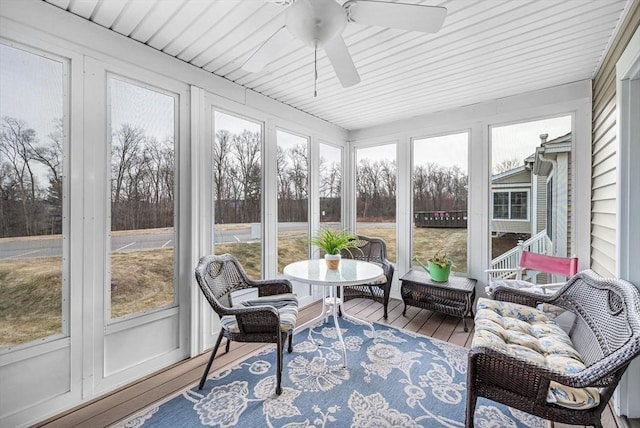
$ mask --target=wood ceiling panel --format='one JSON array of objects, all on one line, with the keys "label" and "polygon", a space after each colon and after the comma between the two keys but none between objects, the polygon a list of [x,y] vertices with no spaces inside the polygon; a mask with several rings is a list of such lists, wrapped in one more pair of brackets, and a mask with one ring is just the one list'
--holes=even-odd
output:
[{"label": "wood ceiling panel", "polygon": [[[532,47],[539,47],[542,41],[553,40],[557,43],[564,40],[567,35],[574,33],[572,24],[568,27],[563,24],[563,19],[558,17],[559,21],[554,23],[537,37],[531,37],[530,33],[531,29],[524,26],[518,27],[511,32],[505,32],[500,39],[494,37],[487,43],[484,38],[448,45],[435,42],[431,42],[425,52],[421,54],[412,51],[404,54],[392,54],[385,57],[378,56],[378,61],[370,61],[370,57],[358,62],[358,70],[363,76],[363,81],[358,87],[374,86],[383,80],[392,79],[400,72],[406,75],[408,69],[420,70],[421,75],[439,69],[443,69],[448,65],[453,68],[461,68],[472,66],[478,62],[485,62],[489,60],[488,56],[510,49],[516,49],[524,53]],[[299,100],[287,98],[282,92],[270,92],[265,88],[265,93],[289,103],[295,103]],[[591,34],[593,24],[587,21],[582,28],[585,34]],[[384,51],[393,51],[393,47],[385,46]],[[332,70],[320,70],[321,74]],[[581,32],[574,37],[583,37]],[[296,89],[291,87],[281,88],[291,90]],[[357,51],[353,57],[359,59]],[[576,22],[580,22],[580,18],[576,18]],[[582,17],[585,21],[589,17]],[[528,55],[535,55],[531,51]],[[594,11],[594,15],[600,12]]]},{"label": "wood ceiling panel", "polygon": [[[214,35],[209,40],[209,45],[194,58],[190,62],[196,66],[205,68],[217,55],[225,53],[228,49],[241,40],[243,36],[250,33],[258,26],[262,25],[264,13],[268,13],[268,11],[273,5],[267,4],[263,2],[248,2],[241,10],[240,6],[231,12],[227,18],[217,26]],[[244,7],[252,9],[248,12],[244,13]]]},{"label": "wood ceiling panel", "polygon": [[116,19],[123,10],[127,4],[128,0],[110,0],[107,2],[101,2],[98,6],[95,14],[93,18],[94,22],[107,28],[111,28]]},{"label": "wood ceiling panel", "polygon": [[[607,37],[609,31],[592,27],[592,32],[586,37],[581,34],[577,34],[562,38],[562,44],[558,44],[558,39],[552,34],[542,38],[496,50],[490,48],[478,49],[464,55],[453,56],[441,60],[435,59],[430,63],[411,64],[410,59],[396,67],[389,69],[385,75],[381,70],[362,84],[357,90],[365,91],[386,81],[386,89],[391,93],[402,87],[410,86],[413,90],[421,80],[425,80],[436,83],[443,79],[455,79],[467,70],[490,75],[494,69],[516,73],[520,70],[533,66],[555,54],[559,54],[559,58],[566,54],[567,50],[581,55],[588,52],[602,43]],[[290,99],[282,94],[274,94],[285,102],[295,104],[304,109],[308,105],[301,99]],[[402,69],[405,73],[404,78],[397,78],[397,69]],[[336,91],[322,94],[328,96],[340,96]],[[377,95],[383,95],[377,91]]]},{"label": "wood ceiling panel", "polygon": [[135,30],[131,33],[130,37],[145,44],[156,32],[163,31],[164,27],[168,21],[176,12],[184,6],[185,0],[158,0],[146,16],[142,20]]},{"label": "wood ceiling panel", "polygon": [[140,24],[144,18],[154,6],[157,0],[130,0],[125,7],[120,15],[116,19],[111,28],[113,30],[128,37],[136,28]]},{"label": "wood ceiling panel", "polygon": [[[261,73],[248,73],[240,67],[282,24],[286,8],[269,2],[257,0],[44,0],[69,11],[227,79],[347,129],[357,129],[380,123],[500,98],[593,77],[625,7],[632,0],[400,0],[418,4],[446,6],[448,10],[442,30],[432,35],[349,23],[342,33],[362,81],[349,89],[341,86],[324,52],[320,48],[315,66],[313,49],[295,41],[272,59]],[[314,83],[318,88],[318,97],[313,97]],[[314,70],[317,65],[318,79],[314,82]]]},{"label": "wood ceiling panel", "polygon": [[168,45],[176,39],[183,32],[185,28],[189,28],[194,21],[211,6],[210,0],[189,0],[166,22],[161,31],[156,32],[148,41],[147,44],[159,50],[163,50]]},{"label": "wood ceiling panel", "polygon": [[69,11],[86,19],[90,19],[96,8],[99,0],[71,0],[71,1],[68,7]]},{"label": "wood ceiling panel", "polygon": [[198,50],[196,43],[200,40],[206,39],[207,33],[213,29],[227,14],[234,6],[233,3],[225,0],[211,1],[209,8],[195,21],[190,26],[186,28],[168,45],[162,50],[167,54],[178,57],[184,60],[190,59],[197,55]]},{"label": "wood ceiling panel", "polygon": [[70,0],[48,0],[49,3],[58,7],[62,9],[67,10],[70,3]]},{"label": "wood ceiling panel", "polygon": [[[363,78],[367,71],[367,66],[375,71],[363,81],[376,76],[387,66],[395,70],[400,69],[399,61],[418,61],[422,58],[431,61],[438,49],[452,54],[456,54],[456,45],[450,40],[452,35],[455,41],[461,28],[465,28],[464,20],[459,20],[446,30],[443,28],[440,33],[433,35],[424,35],[417,33],[402,32],[392,39],[388,35],[391,30],[377,30],[389,39],[382,43],[373,44],[369,36],[355,42],[351,37],[347,37],[347,42],[359,72]],[[256,91],[267,93],[271,96],[278,97],[282,94],[276,91],[282,89],[289,91],[295,89],[294,87],[278,88],[273,93],[269,87],[255,86],[250,84],[246,86],[253,87]],[[464,16],[482,16],[483,9],[465,8]],[[327,69],[319,69],[319,74],[334,72],[327,62]],[[296,77],[292,70],[283,69],[291,78]],[[499,9],[499,13],[506,10],[512,10],[513,6],[511,3],[504,6],[509,9]],[[465,38],[464,42],[469,42],[469,38]],[[520,11],[518,13],[528,13]]]}]

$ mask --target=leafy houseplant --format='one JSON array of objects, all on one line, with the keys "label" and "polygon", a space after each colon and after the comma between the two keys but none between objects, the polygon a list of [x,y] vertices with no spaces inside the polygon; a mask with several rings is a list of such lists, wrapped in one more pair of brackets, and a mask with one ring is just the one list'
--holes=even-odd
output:
[{"label": "leafy houseplant", "polygon": [[310,239],[310,243],[318,247],[325,252],[325,257],[329,269],[337,269],[339,265],[341,251],[346,250],[350,252],[351,249],[358,248],[359,250],[360,242],[356,235],[344,230],[325,228],[321,228],[317,236]]},{"label": "leafy houseplant", "polygon": [[425,266],[415,255],[413,258],[423,269],[429,273],[433,281],[440,282],[447,282],[452,268],[454,265],[447,255],[442,249],[438,249],[433,256],[428,259],[428,266]]}]

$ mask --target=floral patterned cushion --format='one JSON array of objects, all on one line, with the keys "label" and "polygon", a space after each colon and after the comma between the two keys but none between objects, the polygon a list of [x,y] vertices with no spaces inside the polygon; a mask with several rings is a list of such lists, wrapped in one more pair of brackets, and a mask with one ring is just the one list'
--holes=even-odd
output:
[{"label": "floral patterned cushion", "polygon": [[[573,346],[570,338],[549,316],[537,309],[515,303],[496,301],[480,297],[478,302],[472,347],[487,347],[495,349],[519,359],[526,360],[552,370],[571,374],[579,372],[586,368],[580,356]],[[599,405],[599,393],[597,388],[573,388],[551,381],[547,400],[561,406],[574,409],[588,409]]]},{"label": "floral patterned cushion", "polygon": [[[246,307],[267,305],[275,307],[278,310],[280,318],[280,323],[282,331],[291,331],[295,328],[298,312],[298,301],[295,294],[282,294],[280,295],[267,296],[241,302],[233,306],[242,307]],[[227,315],[222,317],[220,321],[223,328],[232,332],[239,332],[238,324],[235,316],[231,315]]]}]

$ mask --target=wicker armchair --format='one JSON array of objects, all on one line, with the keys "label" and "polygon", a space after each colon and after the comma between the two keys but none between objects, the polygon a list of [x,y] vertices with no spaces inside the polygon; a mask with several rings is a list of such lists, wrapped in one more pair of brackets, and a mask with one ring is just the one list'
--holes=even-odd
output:
[{"label": "wicker armchair", "polygon": [[384,310],[384,319],[387,319],[388,313],[388,304],[394,271],[394,267],[387,259],[386,244],[384,240],[377,238],[368,237],[363,235],[357,235],[358,239],[364,243],[359,249],[343,250],[341,256],[346,258],[364,261],[379,265],[383,270],[386,280],[384,283],[342,287],[342,297],[345,302],[354,298],[368,298],[378,302],[382,303]]},{"label": "wicker armchair", "polygon": [[[298,311],[298,300],[292,292],[291,283],[287,280],[270,280],[254,281],[248,278],[244,270],[235,257],[229,254],[219,256],[209,255],[201,258],[195,272],[196,279],[202,292],[214,311],[219,315],[222,328],[200,382],[199,389],[203,387],[217,351],[223,337],[227,337],[226,352],[229,351],[230,341],[246,342],[277,343],[277,381],[276,394],[281,395],[281,378],[283,366],[283,348],[288,336],[288,353],[292,352],[292,338]],[[258,291],[258,298],[233,304],[232,293],[255,287]]]},{"label": "wicker armchair", "polygon": [[[572,374],[563,373],[510,355],[493,347],[472,345],[469,355],[467,386],[467,404],[466,427],[474,427],[473,419],[477,397],[482,396],[551,421],[568,424],[602,426],[601,415],[623,374],[632,360],[640,354],[640,293],[634,285],[622,280],[602,278],[589,270],[578,273],[554,294],[545,295],[502,287],[494,289],[494,299],[535,307],[538,303],[548,303],[571,311],[577,316],[569,335],[573,346],[582,358],[585,368]],[[574,388],[599,387],[599,405],[586,409],[573,409],[548,402],[547,395],[551,381]],[[476,330],[474,337],[480,333]]]}]

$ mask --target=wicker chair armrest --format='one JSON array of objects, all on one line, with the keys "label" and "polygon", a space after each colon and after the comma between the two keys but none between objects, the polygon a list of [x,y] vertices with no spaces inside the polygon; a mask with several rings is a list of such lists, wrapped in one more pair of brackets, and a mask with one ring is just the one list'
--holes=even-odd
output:
[{"label": "wicker chair armrest", "polygon": [[383,270],[384,275],[387,277],[389,283],[392,279],[393,275],[395,269],[394,266],[389,260],[385,259],[382,263],[381,266]]},{"label": "wicker chair armrest", "polygon": [[532,307],[536,307],[539,303],[552,303],[556,296],[557,292],[550,294],[542,294],[504,286],[498,286],[493,291],[493,299],[496,300],[520,304]]},{"label": "wicker chair armrest", "polygon": [[269,305],[260,305],[256,306],[246,306],[248,307],[238,306],[230,307],[222,306],[219,315],[222,316],[230,315],[237,316],[241,316],[245,314],[254,314],[262,312],[267,313],[271,313],[278,317],[279,317],[279,313],[277,309],[273,306]]},{"label": "wicker chair armrest", "polygon": [[292,293],[293,288],[291,282],[286,279],[262,280],[258,281],[249,279],[247,282],[252,287],[258,289],[258,294],[260,297],[281,294]]}]

